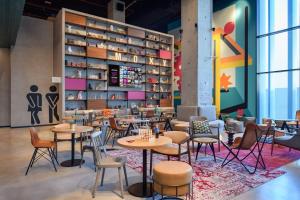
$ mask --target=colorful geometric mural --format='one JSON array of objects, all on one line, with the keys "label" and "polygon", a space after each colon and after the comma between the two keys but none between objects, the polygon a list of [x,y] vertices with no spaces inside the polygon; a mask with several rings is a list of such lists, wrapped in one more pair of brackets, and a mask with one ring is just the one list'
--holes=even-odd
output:
[{"label": "colorful geometric mural", "polygon": [[[231,0],[227,1],[214,1],[214,5],[213,26],[215,29],[213,33],[213,43],[214,59],[213,64],[214,84],[213,95],[214,103],[217,108],[217,113],[228,113],[234,115],[256,116],[256,44],[255,40],[256,34],[256,2],[249,0]],[[175,92],[175,100],[174,105],[178,105],[180,97],[179,93],[181,85],[181,58],[180,43],[181,39],[180,30],[180,21],[176,21],[168,26],[169,33],[174,35],[176,42],[175,51],[174,85],[178,86]]]}]

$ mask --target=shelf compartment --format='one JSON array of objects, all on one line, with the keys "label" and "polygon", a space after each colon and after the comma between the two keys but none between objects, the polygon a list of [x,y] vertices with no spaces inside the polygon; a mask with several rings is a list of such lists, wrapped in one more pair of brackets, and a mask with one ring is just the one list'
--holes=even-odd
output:
[{"label": "shelf compartment", "polygon": [[106,49],[94,47],[88,46],[87,49],[87,57],[93,58],[106,59],[107,57],[107,53]]},{"label": "shelf compartment", "polygon": [[168,60],[172,59],[172,53],[169,51],[164,50],[160,50],[159,53],[159,57],[162,59],[168,59]]},{"label": "shelf compartment", "polygon": [[86,81],[85,79],[71,78],[65,78],[65,89],[68,90],[85,90],[86,88]]},{"label": "shelf compartment", "polygon": [[71,13],[67,12],[65,14],[65,22],[68,23],[82,26],[86,26],[86,17]]},{"label": "shelf compartment", "polygon": [[127,98],[129,100],[145,100],[145,92],[143,91],[128,91]]},{"label": "shelf compartment", "polygon": [[160,99],[160,107],[171,107],[172,105],[172,100],[170,99]]},{"label": "shelf compartment", "polygon": [[107,101],[104,99],[93,99],[95,100],[89,99],[87,102],[87,109],[89,109],[90,111],[90,109],[94,110],[103,109],[107,108]]}]

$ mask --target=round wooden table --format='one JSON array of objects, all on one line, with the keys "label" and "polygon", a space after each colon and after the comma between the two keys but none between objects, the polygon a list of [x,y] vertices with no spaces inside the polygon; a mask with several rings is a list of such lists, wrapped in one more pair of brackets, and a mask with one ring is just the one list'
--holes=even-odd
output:
[{"label": "round wooden table", "polygon": [[93,127],[88,126],[84,126],[76,125],[72,130],[70,126],[62,125],[64,126],[57,126],[51,129],[51,130],[55,135],[58,134],[71,134],[71,159],[69,160],[63,161],[61,164],[61,166],[66,167],[71,167],[80,165],[81,159],[75,159],[75,134],[81,134],[87,132],[93,131]]},{"label": "round wooden table", "polygon": [[139,149],[143,149],[143,182],[139,183],[136,183],[130,186],[129,185],[128,192],[132,195],[138,197],[144,197],[142,198],[151,197],[152,195],[152,184],[148,182],[147,181],[147,150],[150,149],[162,146],[173,143],[171,139],[167,137],[161,136],[158,138],[153,137],[153,141],[148,141],[142,140],[140,136],[129,136],[117,140],[117,143],[121,146],[127,148]]}]

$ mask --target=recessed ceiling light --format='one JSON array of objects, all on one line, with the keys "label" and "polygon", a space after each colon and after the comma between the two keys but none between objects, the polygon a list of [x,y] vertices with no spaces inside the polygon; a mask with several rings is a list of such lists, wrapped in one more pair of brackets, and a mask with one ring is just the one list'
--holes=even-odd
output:
[{"label": "recessed ceiling light", "polygon": [[51,1],[47,1],[47,0],[43,2],[46,4],[51,5],[53,3]]}]

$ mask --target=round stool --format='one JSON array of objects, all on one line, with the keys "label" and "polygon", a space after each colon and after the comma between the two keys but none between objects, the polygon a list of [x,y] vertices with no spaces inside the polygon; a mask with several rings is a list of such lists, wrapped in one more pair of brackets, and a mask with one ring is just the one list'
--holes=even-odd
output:
[{"label": "round stool", "polygon": [[200,137],[198,138],[194,138],[193,141],[198,143],[197,151],[195,160],[197,160],[198,154],[201,148],[202,144],[205,144],[205,157],[206,155],[206,151],[207,145],[209,145],[212,151],[214,158],[215,163],[216,161],[216,160],[214,148],[214,143],[217,143],[218,141],[217,139],[206,137]]},{"label": "round stool", "polygon": [[162,195],[163,196],[176,196],[176,197],[185,195],[189,195],[189,197],[191,197],[192,191],[193,188],[190,187],[192,183],[192,171],[193,173],[192,167],[188,164],[184,162],[178,161],[162,161],[160,162],[154,166],[153,171],[154,193],[158,193]]}]

